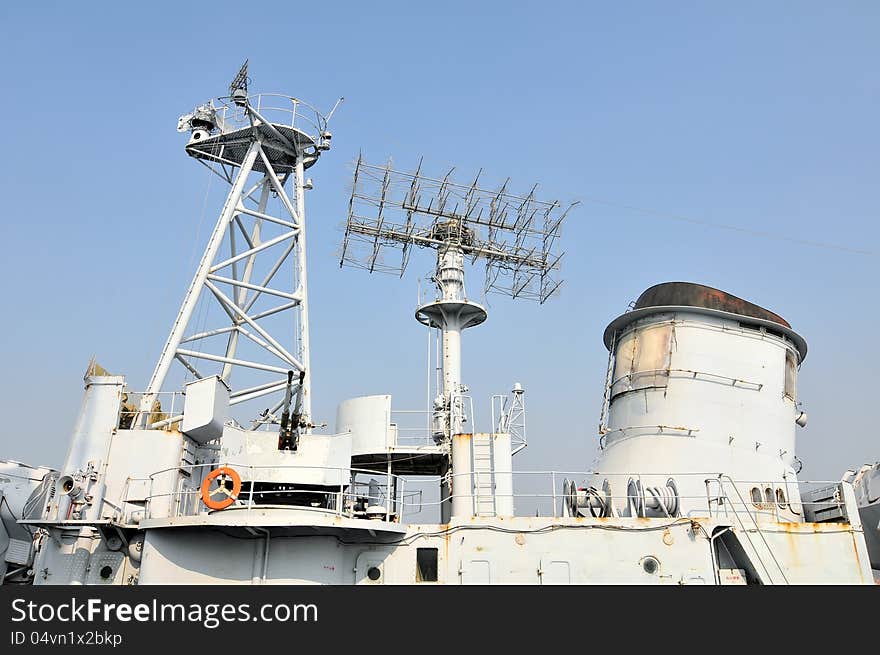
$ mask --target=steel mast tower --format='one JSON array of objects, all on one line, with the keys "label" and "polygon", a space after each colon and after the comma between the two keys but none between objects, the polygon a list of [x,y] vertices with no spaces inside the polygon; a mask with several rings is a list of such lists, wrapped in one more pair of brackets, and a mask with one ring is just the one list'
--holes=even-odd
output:
[{"label": "steel mast tower", "polygon": [[[442,332],[442,386],[433,406],[433,430],[435,442],[448,442],[454,435],[467,431],[461,370],[461,331],[482,324],[489,315],[483,306],[468,299],[465,287],[465,258],[485,263],[484,292],[497,292],[516,298],[527,298],[543,303],[562,285],[556,276],[563,253],[554,252],[561,224],[574,204],[565,208],[557,201],[548,202],[535,199],[536,184],[527,195],[514,195],[507,190],[509,180],[495,190],[481,188],[479,172],[471,184],[458,184],[451,180],[452,170],[440,180],[422,175],[421,164],[413,174],[396,171],[389,164],[383,167],[368,164],[358,157],[340,264],[403,276],[413,247],[436,249],[436,264],[432,280],[436,286],[436,299],[418,307],[414,315],[419,322]],[[393,260],[385,255],[388,250],[400,250]]]},{"label": "steel mast tower", "polygon": [[[137,424],[143,427],[162,427],[182,420],[182,414],[159,419],[157,397],[175,360],[197,379],[208,376],[207,365],[229,386],[234,371],[266,377],[250,387],[230,390],[230,406],[274,394],[283,398],[254,421],[254,427],[272,421],[295,384],[301,415],[301,426],[308,431],[311,417],[305,191],[313,186],[303,175],[330,146],[331,134],[326,127],[335,107],[326,117],[296,97],[277,94],[248,95],[247,60],[230,85],[228,95],[211,101],[179,119],[178,131],[191,133],[185,152],[229,183],[229,191],[146,390],[140,401]],[[219,305],[225,324],[200,329],[193,316],[202,297]],[[241,355],[243,340],[252,345],[255,354],[246,358]],[[290,344],[291,317],[294,325],[294,344]]]}]

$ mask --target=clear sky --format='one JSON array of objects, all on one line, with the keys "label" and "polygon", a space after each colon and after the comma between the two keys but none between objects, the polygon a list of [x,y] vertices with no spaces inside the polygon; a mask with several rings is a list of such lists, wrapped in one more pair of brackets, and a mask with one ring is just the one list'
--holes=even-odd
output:
[{"label": "clear sky", "polygon": [[310,173],[316,183],[308,203],[315,418],[332,423],[338,401],[367,393],[392,393],[399,408],[423,407],[425,334],[412,318],[418,278],[432,266],[429,255],[414,260],[404,280],[337,268],[353,160],[361,149],[369,160],[413,168],[422,154],[431,173],[455,165],[465,179],[482,167],[489,182],[511,177],[513,190],[526,190],[536,181],[544,198],[583,202],[563,228],[565,285],[560,296],[543,307],[493,296],[488,323],[464,335],[464,376],[477,403],[477,427],[487,428],[488,397],[519,381],[526,387],[530,447],[516,458],[518,468],[587,469],[593,460],[607,354],[601,343],[601,331],[648,286],[668,280],[696,281],[724,289],[782,314],[807,340],[811,350],[800,375],[800,394],[811,420],[798,439],[806,478],[836,479],[846,468],[880,458],[876,424],[878,231],[880,4],[873,2],[583,2],[267,3],[4,3],[0,11],[2,78],[2,306],[4,333],[0,350],[0,457],[60,466],[81,397],[81,377],[91,354],[137,389],[145,386],[221,201],[204,168],[184,155],[185,136],[175,131],[178,116],[223,91],[243,59],[250,57],[252,89],[294,94],[325,108],[346,96],[332,123],[334,147]]}]

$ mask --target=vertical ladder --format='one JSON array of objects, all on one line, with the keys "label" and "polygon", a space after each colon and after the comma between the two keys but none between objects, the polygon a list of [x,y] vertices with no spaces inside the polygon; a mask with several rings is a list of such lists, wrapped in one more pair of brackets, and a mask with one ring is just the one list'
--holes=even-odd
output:
[{"label": "vertical ladder", "polygon": [[473,465],[472,470],[473,480],[474,516],[495,516],[496,512],[495,504],[493,454],[493,438],[491,434],[485,434],[475,433],[472,438],[472,455]]}]

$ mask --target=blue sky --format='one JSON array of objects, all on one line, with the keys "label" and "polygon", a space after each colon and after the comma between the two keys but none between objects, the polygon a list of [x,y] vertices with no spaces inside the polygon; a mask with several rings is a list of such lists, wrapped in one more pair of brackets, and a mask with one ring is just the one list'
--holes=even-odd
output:
[{"label": "blue sky", "polygon": [[880,5],[874,2],[480,3],[156,3],[6,3],[0,10],[0,53],[4,61],[2,118],[5,152],[1,159],[4,337],[2,345],[0,456],[59,466],[80,400],[82,373],[91,355],[139,389],[145,385],[221,200],[203,168],[185,156],[176,117],[222,92],[244,58],[250,57],[252,89],[290,93],[328,109],[340,95],[347,99],[333,119],[334,147],[310,173],[316,183],[308,201],[315,418],[332,423],[336,404],[346,397],[391,392],[398,407],[417,408],[424,402],[424,333],[412,318],[418,277],[430,269],[430,256],[415,259],[403,280],[338,268],[336,254],[346,213],[352,163],[361,150],[369,160],[413,168],[421,155],[432,173],[455,165],[465,179],[482,167],[486,178],[525,191],[536,181],[544,197],[583,202],[564,227],[564,287],[561,296],[542,307],[493,296],[489,322],[465,334],[464,376],[478,404],[477,424],[488,419],[488,397],[518,380],[527,388],[530,447],[518,457],[519,468],[587,468],[593,460],[606,357],[601,332],[644,288],[667,279],[697,281],[730,291],[782,314],[811,344],[799,387],[811,424],[799,433],[799,452],[809,478],[837,478],[844,469],[880,457],[874,424],[878,261],[878,230]]}]

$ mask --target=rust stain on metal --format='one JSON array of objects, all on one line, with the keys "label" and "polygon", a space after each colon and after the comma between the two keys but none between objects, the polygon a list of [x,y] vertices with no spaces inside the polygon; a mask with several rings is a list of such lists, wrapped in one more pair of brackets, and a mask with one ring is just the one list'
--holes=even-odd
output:
[{"label": "rust stain on metal", "polygon": [[781,521],[774,524],[781,531],[791,533],[812,533],[849,531],[854,532],[851,523],[831,522],[825,522],[821,523],[813,522],[783,522]]},{"label": "rust stain on metal", "polygon": [[[859,554],[858,543],[858,538],[853,531],[852,536],[851,544],[855,555],[857,570],[861,573],[863,568],[861,558]],[[869,563],[868,570],[870,571],[873,569]],[[876,580],[874,584],[880,584],[880,580]],[[864,577],[862,577],[862,582],[865,582]],[[873,576],[873,572],[871,575]]]},{"label": "rust stain on metal", "polygon": [[723,291],[703,285],[685,282],[669,282],[652,286],[641,294],[635,304],[635,309],[657,306],[691,306],[717,310],[773,322],[788,328],[792,328],[790,324],[780,316],[762,307]]}]

